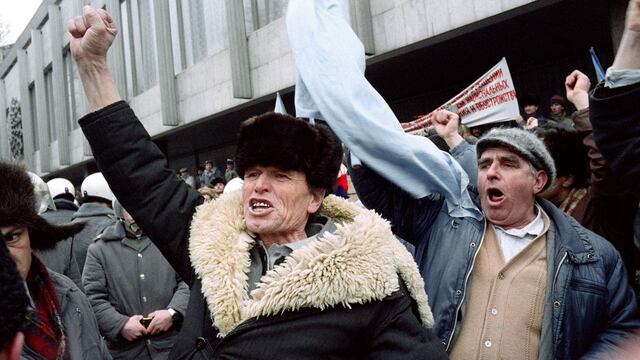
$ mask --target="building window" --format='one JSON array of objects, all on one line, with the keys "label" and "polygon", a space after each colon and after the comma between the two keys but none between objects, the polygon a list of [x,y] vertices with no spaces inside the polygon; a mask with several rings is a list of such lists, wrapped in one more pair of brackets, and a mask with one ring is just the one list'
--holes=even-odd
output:
[{"label": "building window", "polygon": [[125,63],[127,90],[128,97],[137,95],[149,89],[157,84],[156,42],[155,41],[153,5],[151,0],[126,0],[121,3],[122,30],[125,52]]},{"label": "building window", "polygon": [[52,68],[49,66],[45,71],[44,79],[45,81],[45,98],[46,102],[47,116],[49,135],[49,142],[57,141],[56,124],[54,111],[53,89],[53,85]]},{"label": "building window", "polygon": [[171,14],[172,40],[174,56],[177,70],[185,69],[209,56],[215,55],[229,46],[226,20],[225,4],[224,0],[179,0],[170,8]]},{"label": "building window", "polygon": [[31,116],[31,126],[32,132],[31,136],[32,140],[32,147],[35,152],[39,150],[38,128],[36,99],[35,94],[35,87],[32,82],[29,86],[29,101]]}]

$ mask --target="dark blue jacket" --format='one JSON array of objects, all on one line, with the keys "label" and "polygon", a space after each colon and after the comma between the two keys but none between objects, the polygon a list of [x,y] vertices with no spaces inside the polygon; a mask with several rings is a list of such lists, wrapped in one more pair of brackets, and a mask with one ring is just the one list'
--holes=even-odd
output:
[{"label": "dark blue jacket", "polygon": [[[547,201],[539,198],[538,202],[551,219],[548,244],[554,244],[552,262],[547,263],[549,274],[553,274],[553,282],[550,286],[552,303],[545,306],[545,317],[552,316],[551,334],[542,334],[542,338],[551,335],[554,359],[575,359],[582,356],[598,358],[626,339],[633,329],[640,327],[635,296],[629,284],[624,266],[619,254],[612,245],[601,237],[584,228]],[[417,247],[415,257],[426,284],[426,289],[435,321],[434,331],[444,345],[450,350],[453,335],[462,322],[460,310],[468,289],[475,258],[484,238],[485,218],[478,220],[471,217],[453,217],[449,214],[443,197],[438,194],[415,200],[405,192],[365,167],[351,170],[352,179],[361,201],[369,208],[374,209],[391,222],[394,232]]]}]

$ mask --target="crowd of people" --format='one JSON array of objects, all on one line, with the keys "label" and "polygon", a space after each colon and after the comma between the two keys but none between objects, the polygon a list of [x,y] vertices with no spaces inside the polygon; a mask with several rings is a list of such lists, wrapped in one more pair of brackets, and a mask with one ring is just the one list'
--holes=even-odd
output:
[{"label": "crowd of people", "polygon": [[197,177],[191,176],[187,167],[180,168],[176,173],[178,177],[184,181],[189,186],[198,190],[204,187],[211,188],[218,194],[222,193],[226,184],[227,184],[233,179],[238,178],[238,174],[235,169],[235,164],[233,159],[227,159],[224,173],[210,160],[206,160],[203,166],[197,166]]},{"label": "crowd of people", "polygon": [[[273,112],[255,116],[241,123],[234,159],[227,159],[224,173],[207,160],[194,177],[185,167],[174,173],[128,104],[121,99],[105,59],[118,30],[106,10],[85,6],[83,15],[70,20],[71,48],[92,112],[79,120],[100,172],[86,177],[79,188],[59,177],[46,182],[18,165],[0,162],[0,266],[0,359],[446,359],[631,359],[640,358],[640,314],[637,306],[640,233],[640,0],[630,0],[621,45],[604,81],[593,87],[587,75],[577,70],[566,76],[564,93],[551,96],[548,117],[541,114],[539,101],[534,96],[521,96],[522,114],[511,123],[492,124],[467,134],[458,113],[437,109],[428,138],[404,133],[391,109],[364,78],[364,51],[344,16],[343,2],[319,0],[290,2],[286,20],[298,74],[295,95],[298,118]],[[360,202],[349,201],[347,173],[351,176]]]}]

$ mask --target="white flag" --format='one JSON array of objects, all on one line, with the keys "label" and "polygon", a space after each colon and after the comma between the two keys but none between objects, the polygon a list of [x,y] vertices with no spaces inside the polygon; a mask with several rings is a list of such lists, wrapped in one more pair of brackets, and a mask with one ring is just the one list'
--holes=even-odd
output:
[{"label": "white flag", "polygon": [[[491,123],[495,123],[513,120],[518,116],[519,112],[517,97],[506,59],[502,57],[502,60],[481,77],[460,93],[439,108],[449,110],[458,113],[463,124],[471,127]],[[433,112],[413,121],[401,124],[405,132],[410,132],[430,125]]]},{"label": "white flag", "polygon": [[274,112],[277,113],[288,115],[288,114],[285,107],[280,95],[278,91],[277,93],[275,105]]}]

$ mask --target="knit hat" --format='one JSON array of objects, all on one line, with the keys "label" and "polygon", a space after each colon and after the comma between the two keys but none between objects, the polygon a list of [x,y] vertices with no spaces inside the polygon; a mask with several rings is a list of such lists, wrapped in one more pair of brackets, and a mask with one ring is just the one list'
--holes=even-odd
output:
[{"label": "knit hat", "polygon": [[0,226],[22,225],[28,227],[30,240],[31,248],[37,250],[41,250],[51,248],[59,241],[67,238],[80,231],[84,227],[84,223],[79,223],[60,225],[52,225],[38,215],[36,207],[36,199],[34,191],[34,187],[27,172],[22,168],[16,165],[0,161],[0,206]]},{"label": "knit hat", "polygon": [[551,97],[550,102],[551,105],[555,104],[559,104],[560,105],[565,106],[566,101],[564,97],[560,95],[555,95]]},{"label": "knit hat", "polygon": [[237,172],[242,179],[247,168],[257,165],[266,166],[274,166],[285,171],[294,170],[305,173],[308,185],[312,187],[325,189],[328,194],[333,193],[343,154],[341,143],[328,127],[318,122],[314,125],[302,120],[288,115],[273,113],[266,113],[246,120],[241,124],[235,160]]},{"label": "knit hat", "polygon": [[0,292],[3,296],[0,296],[0,328],[0,349],[10,342],[18,331],[20,331],[26,317],[28,301],[23,280],[20,275],[3,239],[0,244]]},{"label": "knit hat", "polygon": [[484,135],[476,144],[477,154],[478,160],[483,152],[488,149],[498,147],[505,147],[513,151],[530,162],[535,169],[544,171],[547,175],[548,179],[542,191],[546,190],[550,186],[554,180],[556,175],[555,165],[552,157],[542,141],[531,132],[517,128],[494,128]]}]

